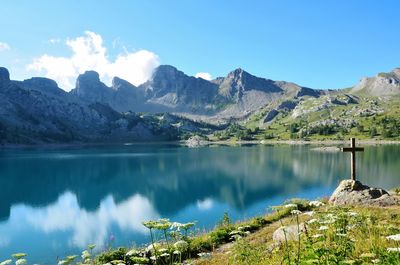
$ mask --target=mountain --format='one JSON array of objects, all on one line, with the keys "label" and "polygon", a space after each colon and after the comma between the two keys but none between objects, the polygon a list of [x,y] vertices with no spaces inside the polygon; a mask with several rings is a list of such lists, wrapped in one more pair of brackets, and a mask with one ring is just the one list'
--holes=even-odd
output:
[{"label": "mountain", "polygon": [[[89,142],[110,142],[146,140],[167,140],[176,139],[180,133],[208,130],[201,124],[173,115],[166,114],[150,115],[139,115],[131,112],[123,113],[117,111],[102,102],[114,97],[111,89],[107,87],[98,80],[98,75],[94,72],[87,72],[78,78],[76,90],[70,93],[65,92],[57,86],[54,81],[42,78],[34,78],[23,81],[11,81],[8,70],[0,67],[0,144],[12,143],[17,144]],[[115,84],[122,95],[128,84],[115,80]]]},{"label": "mountain", "polygon": [[[390,73],[379,74],[375,77],[365,78],[353,88],[340,90],[321,90],[300,86],[294,83],[283,81],[277,81],[255,76],[239,68],[223,76],[210,81],[190,76],[170,65],[162,65],[155,69],[150,80],[139,86],[135,86],[120,78],[114,77],[110,87],[103,83],[96,71],[87,71],[78,76],[75,88],[69,93],[59,88],[56,82],[47,78],[35,77],[21,81],[10,80],[10,74],[6,68],[0,68],[0,143],[37,143],[146,141],[180,139],[194,133],[207,134],[225,127],[232,123],[238,123],[248,128],[275,128],[276,131],[267,133],[268,137],[272,135],[288,137],[288,132],[305,134],[320,130],[348,132],[357,126],[371,126],[362,117],[379,117],[383,115],[394,117],[390,126],[382,126],[382,135],[390,128],[392,135],[396,135],[398,108],[398,101],[400,93],[400,69],[396,68]],[[288,128],[291,123],[294,127]]]},{"label": "mountain", "polygon": [[140,86],[146,91],[146,97],[148,101],[157,104],[170,108],[171,111],[188,112],[201,112],[211,107],[216,102],[222,100],[218,94],[218,86],[206,80],[189,76],[178,70],[175,67],[167,65],[162,65],[156,68],[150,80]]},{"label": "mountain", "polygon": [[137,88],[126,81],[115,76],[112,87],[108,87],[100,81],[99,76],[96,72],[88,71],[78,77],[75,88],[70,92],[87,102],[100,102],[109,105],[116,110],[121,111],[146,112],[174,112],[188,117],[199,116],[206,116],[208,120],[224,120],[232,118],[241,118],[282,97],[289,97],[308,96],[319,97],[321,91],[299,86],[293,83],[282,81],[275,81],[254,76],[240,68],[231,72],[225,77],[220,77],[210,81],[187,75],[173,66],[167,65],[161,65],[155,69],[150,79]]},{"label": "mountain", "polygon": [[391,72],[387,73],[380,73],[373,77],[363,77],[360,81],[352,90],[353,93],[363,93],[378,97],[383,96],[391,96],[400,95],[400,68],[394,68]]}]

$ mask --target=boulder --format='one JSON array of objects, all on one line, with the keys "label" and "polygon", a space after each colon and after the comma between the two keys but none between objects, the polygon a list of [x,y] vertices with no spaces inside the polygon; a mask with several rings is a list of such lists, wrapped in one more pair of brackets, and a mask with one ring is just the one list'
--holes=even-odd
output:
[{"label": "boulder", "polygon": [[305,231],[305,227],[304,223],[300,223],[298,228],[297,223],[296,225],[292,225],[281,227],[274,231],[273,235],[273,239],[275,242],[282,243],[286,241],[297,241],[299,236],[299,231],[300,233],[304,231]]},{"label": "boulder", "polygon": [[192,148],[197,147],[199,147],[207,145],[207,141],[203,140],[200,136],[196,135],[191,137],[187,140],[186,139],[186,144],[187,146]]},{"label": "boulder", "polygon": [[335,205],[362,205],[381,206],[385,206],[400,205],[400,197],[395,195],[390,195],[386,190],[379,188],[372,188],[358,181],[348,180],[343,180],[336,189],[333,193],[329,200],[329,202]]}]

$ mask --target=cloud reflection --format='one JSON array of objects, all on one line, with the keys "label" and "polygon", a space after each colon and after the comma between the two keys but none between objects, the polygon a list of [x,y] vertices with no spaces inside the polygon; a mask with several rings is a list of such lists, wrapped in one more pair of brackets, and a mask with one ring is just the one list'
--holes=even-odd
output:
[{"label": "cloud reflection", "polygon": [[122,230],[143,233],[147,232],[141,223],[144,220],[155,219],[160,217],[148,199],[137,194],[118,204],[114,201],[113,197],[109,195],[102,200],[98,209],[92,213],[80,208],[76,195],[70,192],[66,192],[60,196],[55,203],[42,208],[36,208],[24,205],[19,205],[15,207],[19,212],[23,213],[22,220],[26,220],[29,225],[46,233],[65,231],[71,231],[71,235],[68,241],[71,246],[83,248],[90,244],[95,243],[99,245],[104,245],[108,239],[110,227],[116,225]]}]

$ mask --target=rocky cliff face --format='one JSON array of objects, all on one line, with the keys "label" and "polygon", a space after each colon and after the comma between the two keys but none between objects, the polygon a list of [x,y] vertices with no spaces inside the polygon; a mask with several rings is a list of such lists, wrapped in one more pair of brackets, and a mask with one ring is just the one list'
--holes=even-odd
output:
[{"label": "rocky cliff face", "polygon": [[259,91],[267,93],[278,93],[283,92],[282,88],[273,81],[268,79],[261,78],[254,76],[239,68],[229,73],[224,79],[220,79],[219,89],[219,93],[226,98],[231,99],[235,102],[239,102],[242,98],[246,92],[254,90],[255,91]]},{"label": "rocky cliff face", "polygon": [[400,68],[394,68],[391,72],[387,73],[380,73],[373,77],[363,77],[360,81],[352,90],[353,93],[358,93],[362,92],[374,96],[393,96],[400,95]]},{"label": "rocky cliff face", "polygon": [[207,108],[207,105],[211,105],[218,100],[218,86],[206,80],[189,76],[178,70],[175,67],[167,65],[160,65],[155,71],[151,79],[141,86],[146,92],[147,99],[151,102],[168,107],[173,111],[202,111]]},{"label": "rocky cliff face", "polygon": [[[161,118],[156,116],[142,117],[134,113],[122,113],[115,110],[106,103],[110,99],[115,101],[119,97],[124,98],[124,93],[130,95],[131,87],[122,80],[114,80],[116,92],[99,81],[97,73],[88,72],[78,78],[77,89],[71,93],[67,93],[60,89],[54,81],[42,78],[33,78],[22,82],[10,80],[8,70],[0,67],[0,144],[10,143],[19,144],[76,142],[109,142],[144,140],[161,140],[176,139],[179,129],[173,124],[190,124],[191,122],[175,116],[170,116],[171,123],[160,125]],[[195,131],[201,129],[201,126],[193,126]],[[188,131],[184,127],[183,132]]]}]

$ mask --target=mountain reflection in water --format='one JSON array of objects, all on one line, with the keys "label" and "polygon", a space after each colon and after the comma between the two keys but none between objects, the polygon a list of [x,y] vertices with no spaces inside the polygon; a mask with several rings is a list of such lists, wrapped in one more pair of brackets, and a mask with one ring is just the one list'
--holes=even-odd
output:
[{"label": "mountain reflection in water", "polygon": [[[115,245],[143,244],[149,240],[146,231],[141,222],[145,220],[166,217],[180,222],[198,220],[197,227],[209,229],[220,219],[224,211],[228,211],[233,219],[241,219],[266,212],[269,206],[274,205],[294,196],[310,198],[328,196],[340,180],[349,177],[350,166],[349,155],[341,153],[327,153],[312,151],[310,146],[259,146],[190,148],[168,145],[134,145],[128,146],[55,149],[39,150],[0,150],[0,185],[2,189],[0,196],[0,259],[5,259],[12,253],[20,251],[27,252],[31,262],[54,263],[55,257],[75,253],[92,242],[102,246],[109,244],[110,234],[116,238]],[[358,175],[361,181],[386,188],[400,186],[400,145],[366,147],[365,153],[358,156]]]}]

